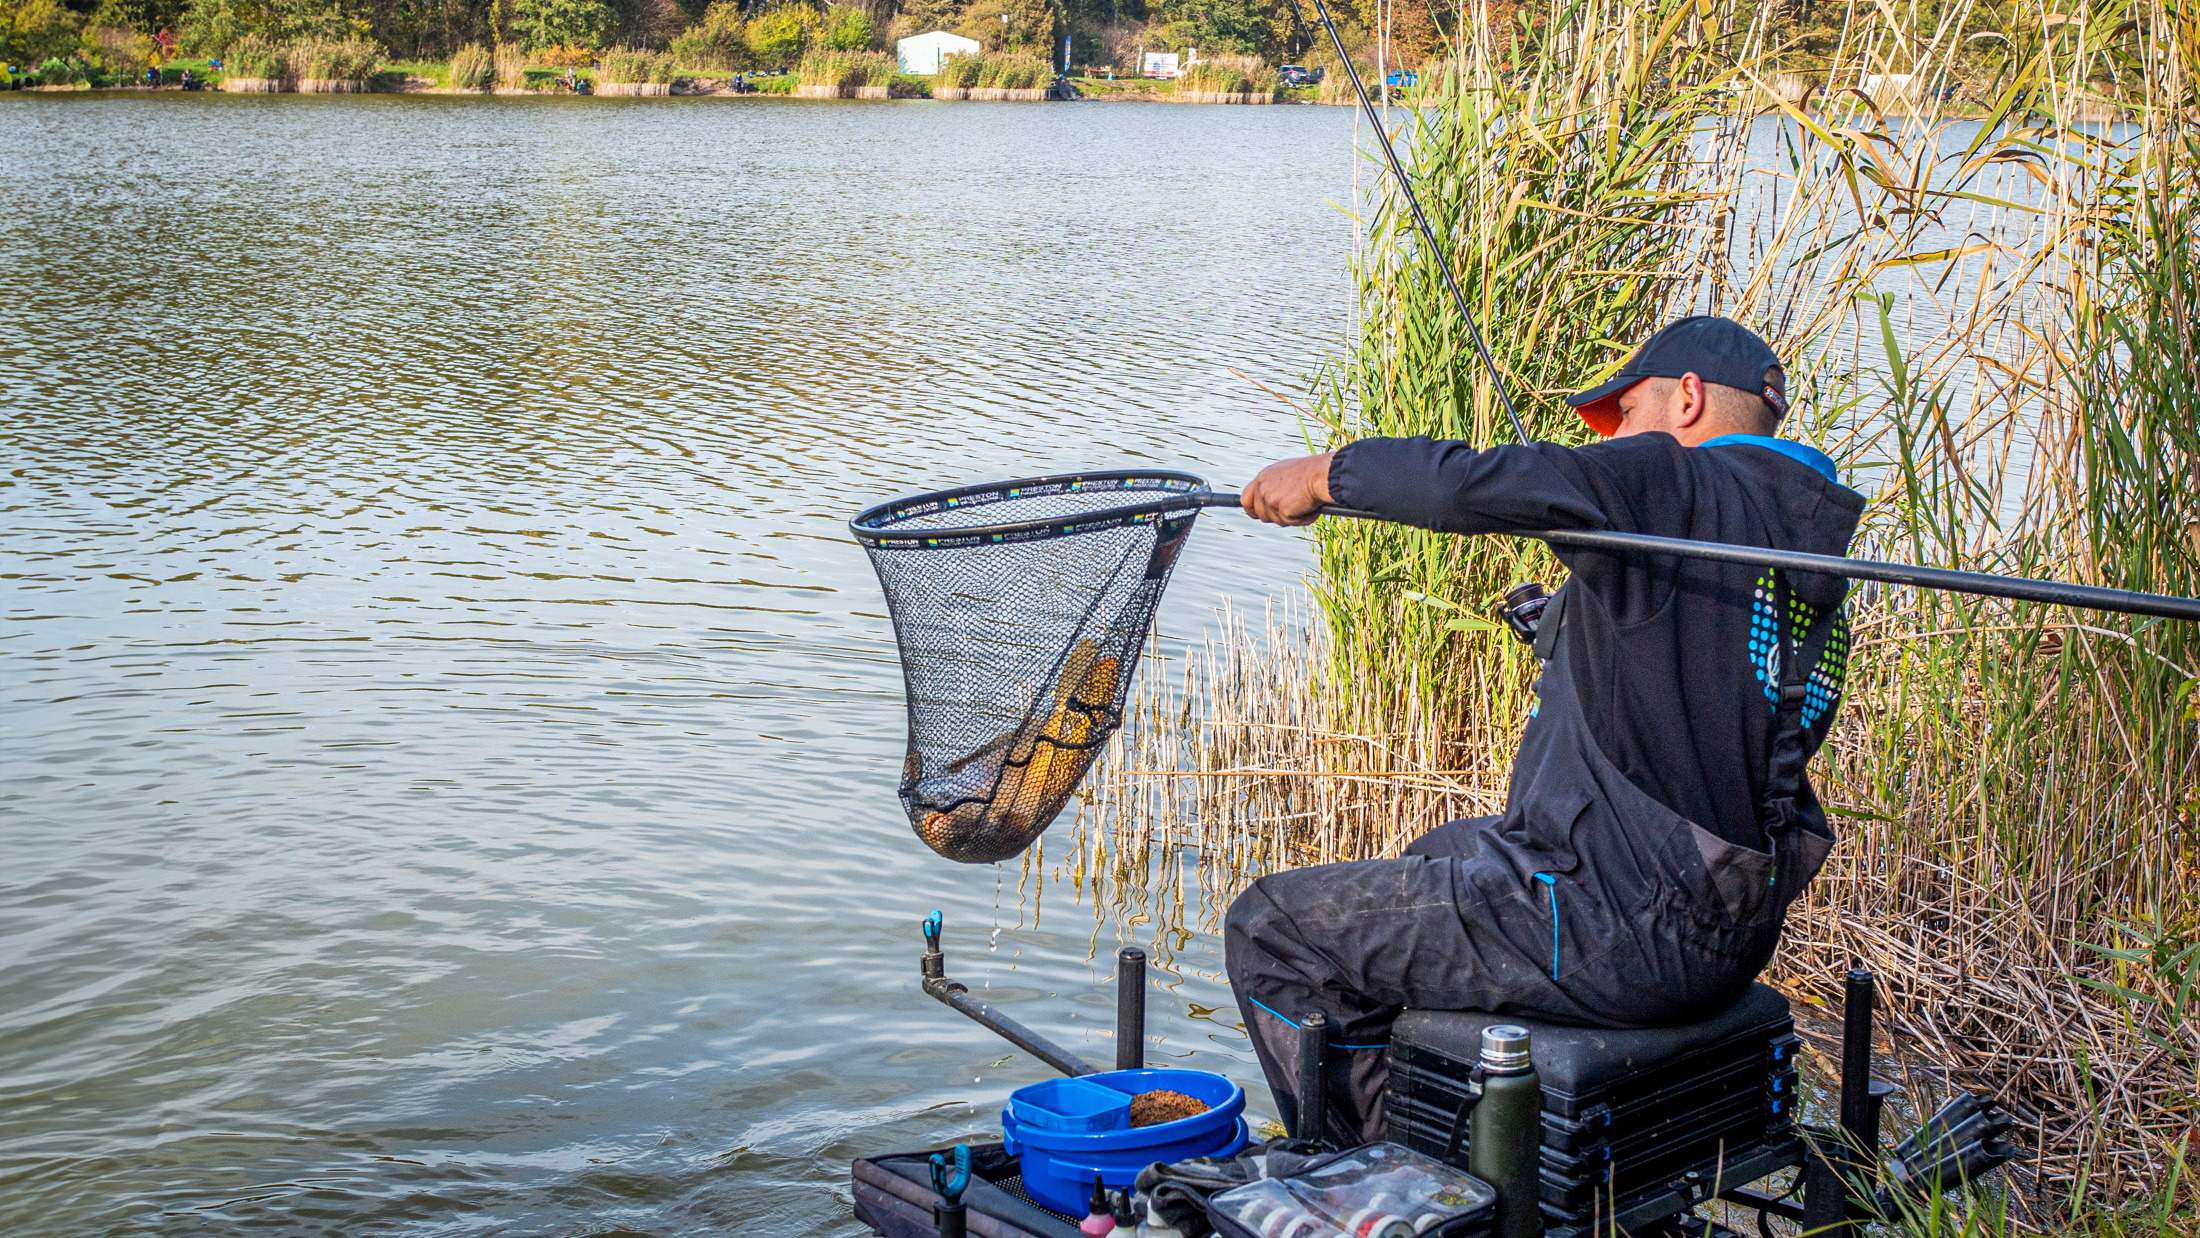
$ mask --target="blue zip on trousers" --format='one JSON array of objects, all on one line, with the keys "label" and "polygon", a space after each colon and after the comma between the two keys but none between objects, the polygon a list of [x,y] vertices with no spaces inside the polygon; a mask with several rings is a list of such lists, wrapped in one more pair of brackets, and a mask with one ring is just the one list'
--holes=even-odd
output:
[{"label": "blue zip on trousers", "polygon": [[1548,889],[1551,911],[1553,939],[1551,975],[1554,980],[1559,979],[1560,950],[1559,913],[1556,897],[1556,880],[1553,874],[1546,872],[1532,873],[1534,879],[1544,883]]}]

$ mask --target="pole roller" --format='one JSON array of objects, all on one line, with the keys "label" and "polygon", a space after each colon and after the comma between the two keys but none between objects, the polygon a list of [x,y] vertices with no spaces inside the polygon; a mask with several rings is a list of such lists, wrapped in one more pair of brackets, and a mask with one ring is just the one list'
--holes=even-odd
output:
[{"label": "pole roller", "polygon": [[1146,954],[1138,947],[1122,947],[1118,953],[1118,1002],[1116,1035],[1117,1045],[1115,1070],[1143,1069],[1146,1008]]}]

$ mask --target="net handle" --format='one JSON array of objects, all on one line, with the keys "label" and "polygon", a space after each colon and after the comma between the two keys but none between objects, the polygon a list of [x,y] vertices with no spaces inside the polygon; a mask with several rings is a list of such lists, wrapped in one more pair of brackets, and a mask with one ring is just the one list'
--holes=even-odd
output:
[{"label": "net handle", "polygon": [[[1512,534],[1553,545],[1612,552],[1635,552],[1793,570],[1853,579],[2091,609],[2200,622],[2200,599],[2127,590],[1744,545],[1604,530],[1547,530]],[[1240,494],[1211,492],[1183,499],[1185,506],[1242,507]],[[1373,512],[1325,504],[1320,515],[1364,519],[1382,519]]]}]

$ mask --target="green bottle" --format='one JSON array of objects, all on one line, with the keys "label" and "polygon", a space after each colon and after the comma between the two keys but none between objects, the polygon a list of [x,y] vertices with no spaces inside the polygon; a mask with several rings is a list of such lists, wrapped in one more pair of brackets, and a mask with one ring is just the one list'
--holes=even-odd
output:
[{"label": "green bottle", "polygon": [[1482,1093],[1470,1116],[1468,1171],[1497,1188],[1498,1209],[1492,1238],[1539,1238],[1545,1227],[1540,1209],[1538,1173],[1541,1141],[1541,1082],[1530,1061],[1530,1032],[1516,1025],[1499,1024],[1486,1027],[1481,1034]]}]

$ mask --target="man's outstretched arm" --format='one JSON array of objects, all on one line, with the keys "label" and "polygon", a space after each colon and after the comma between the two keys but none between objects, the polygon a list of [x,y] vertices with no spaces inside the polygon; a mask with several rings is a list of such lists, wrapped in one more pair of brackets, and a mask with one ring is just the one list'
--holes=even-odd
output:
[{"label": "man's outstretched arm", "polygon": [[1455,533],[1521,532],[1553,528],[1603,528],[1612,525],[1576,452],[1554,444],[1506,445],[1480,450],[1464,442],[1418,438],[1369,438],[1330,453],[1279,462],[1263,469],[1243,491],[1243,508],[1258,520],[1290,526],[1312,524],[1325,504],[1368,510],[1387,520]]}]

